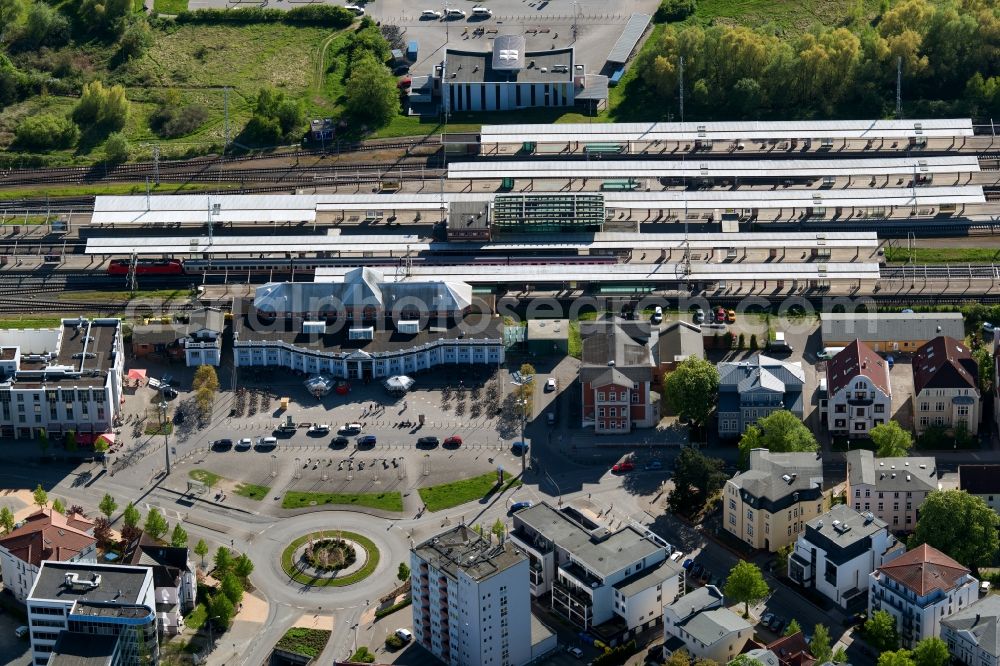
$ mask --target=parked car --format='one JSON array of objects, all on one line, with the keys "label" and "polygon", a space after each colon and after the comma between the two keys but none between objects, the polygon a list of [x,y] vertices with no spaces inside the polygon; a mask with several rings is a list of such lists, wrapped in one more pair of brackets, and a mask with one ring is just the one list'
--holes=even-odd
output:
[{"label": "parked car", "polygon": [[399,628],[394,632],[397,637],[405,642],[409,642],[412,638],[412,634],[409,629],[403,628]]},{"label": "parked car", "polygon": [[683,561],[682,567],[686,570],[690,570],[694,563],[692,558],[688,558]]},{"label": "parked car", "polygon": [[644,469],[649,471],[656,470],[661,470],[663,467],[661,460],[653,460],[645,465]]},{"label": "parked car", "polygon": [[689,571],[694,577],[699,578],[704,570],[702,563],[695,562]]},{"label": "parked car", "polygon": [[529,445],[525,442],[521,441],[517,441],[512,444],[511,449],[513,455],[517,456],[526,455],[529,450]]},{"label": "parked car", "polygon": [[715,319],[716,323],[725,323],[726,319],[726,310],[720,306],[716,311],[715,315]]},{"label": "parked car", "polygon": [[706,568],[701,572],[700,579],[704,583],[708,585],[712,577],[711,571]]},{"label": "parked car", "polygon": [[684,554],[680,551],[675,551],[670,557],[670,561],[676,562],[680,561]]},{"label": "parked car", "polygon": [[402,90],[411,87],[412,83],[412,77],[407,75],[400,78],[397,82],[397,88]]},{"label": "parked car", "polygon": [[784,628],[786,624],[785,620],[777,616],[775,616],[771,623],[768,626],[774,633],[779,634]]},{"label": "parked car", "polygon": [[655,306],[653,314],[651,318],[651,323],[658,324],[662,322],[663,316],[663,311],[661,306]]},{"label": "parked car", "polygon": [[996,327],[992,323],[988,322],[984,322],[982,326],[983,332],[990,335],[994,334]]},{"label": "parked car", "polygon": [[460,447],[463,442],[462,437],[457,435],[453,435],[446,438],[443,442],[443,447]]},{"label": "parked car", "polygon": [[350,435],[356,435],[362,432],[362,425],[359,423],[347,423],[338,430],[339,434]]},{"label": "parked car", "polygon": [[726,323],[736,323],[736,315],[735,310],[731,309],[726,311]]},{"label": "parked car", "polygon": [[253,443],[251,438],[241,438],[236,442],[235,449],[238,451],[248,450],[252,447]]},{"label": "parked car", "polygon": [[546,380],[545,389],[546,392],[555,391],[557,388],[557,381],[555,377],[550,377]]},{"label": "parked car", "polygon": [[372,434],[357,436],[356,442],[358,446],[374,446],[376,443],[376,436]]},{"label": "parked car", "polygon": [[213,441],[211,445],[212,449],[222,451],[231,449],[233,446],[233,439],[219,439]]},{"label": "parked car", "polygon": [[20,639],[25,637],[28,634],[29,628],[23,625],[16,628],[14,633],[16,638]]},{"label": "parked car", "polygon": [[434,20],[442,18],[443,15],[442,12],[435,10],[423,10],[420,15],[421,20]]},{"label": "parked car", "polygon": [[467,16],[466,12],[460,9],[447,9],[447,19],[461,18],[465,18]]},{"label": "parked car", "polygon": [[331,440],[330,445],[332,447],[339,448],[346,447],[349,443],[349,438],[345,436],[336,436]]},{"label": "parked car", "polygon": [[700,308],[694,311],[693,320],[695,324],[700,324],[704,323],[705,319],[705,315],[704,311]]},{"label": "parked car", "polygon": [[360,6],[352,4],[346,4],[345,8],[353,13],[358,16],[362,16],[365,15],[365,10]]},{"label": "parked car", "polygon": [[636,468],[633,462],[628,461],[624,461],[614,465],[611,471],[615,473],[624,473],[632,471]]},{"label": "parked car", "polygon": [[169,386],[167,386],[162,389],[162,393],[165,399],[175,399],[178,395],[177,391]]},{"label": "parked car", "polygon": [[573,656],[578,659],[581,659],[583,655],[583,651],[578,647],[572,646],[567,648],[567,653]]},{"label": "parked car", "polygon": [[330,426],[326,424],[314,424],[308,428],[308,434],[313,435],[324,435],[330,433]]},{"label": "parked car", "polygon": [[774,618],[774,614],[770,612],[765,612],[761,617],[758,624],[767,627],[772,622]]},{"label": "parked car", "polygon": [[531,500],[526,500],[513,503],[510,507],[509,512],[512,514],[524,509],[530,508],[533,504]]},{"label": "parked car", "polygon": [[434,436],[426,436],[418,438],[417,445],[420,448],[433,448],[438,446],[440,442],[439,438]]}]

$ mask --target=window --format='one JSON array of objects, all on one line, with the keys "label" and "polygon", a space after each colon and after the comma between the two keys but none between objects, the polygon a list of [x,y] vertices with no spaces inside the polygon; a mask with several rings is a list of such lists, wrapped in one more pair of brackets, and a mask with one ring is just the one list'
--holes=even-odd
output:
[{"label": "window", "polygon": [[845,427],[846,427],[846,420],[842,419],[835,419],[835,428],[841,429]]},{"label": "window", "polygon": [[899,521],[899,517],[897,516],[893,516],[893,525],[898,525]]},{"label": "window", "polygon": [[874,413],[880,414],[885,412],[885,405],[883,404],[875,404],[874,407]]},{"label": "window", "polygon": [[600,401],[604,401],[605,399],[605,393],[603,392],[598,392],[597,395],[597,399]]},{"label": "window", "polygon": [[870,489],[866,488],[865,491],[865,497],[870,497],[871,491]]},{"label": "window", "polygon": [[605,408],[601,407],[599,408],[598,409],[598,416],[600,417],[604,417],[605,415]]},{"label": "window", "polygon": [[865,512],[870,510],[870,503],[866,502],[864,505]]},{"label": "window", "polygon": [[864,381],[857,381],[854,386],[855,390],[863,390],[867,387]]},{"label": "window", "polygon": [[923,427],[927,427],[929,424],[929,420],[927,416],[921,416],[919,420],[920,426]]},{"label": "window", "polygon": [[791,536],[792,532],[792,528],[790,524],[787,529],[788,529],[788,536]]},{"label": "window", "polygon": [[748,524],[747,527],[747,534],[750,536],[754,535],[753,534],[753,529],[752,525]]},{"label": "window", "polygon": [[735,500],[731,498],[729,501],[729,506],[730,510],[735,510],[736,508],[736,504]]},{"label": "window", "polygon": [[838,404],[836,405],[835,406],[835,413],[846,413],[847,409],[846,405],[842,404]]},{"label": "window", "polygon": [[921,402],[920,405],[920,411],[927,411],[931,408],[930,407],[928,402]]},{"label": "window", "polygon": [[969,407],[966,405],[959,405],[957,411],[957,416],[968,416],[969,412]]},{"label": "window", "polygon": [[735,514],[730,514],[730,521],[729,519],[730,524],[735,525],[736,523],[736,521]]},{"label": "window", "polygon": [[639,395],[638,391],[633,391],[631,395],[631,403],[634,404],[638,404],[639,402]]},{"label": "window", "polygon": [[899,502],[894,502],[893,505],[893,509],[894,511],[898,511],[899,509]]},{"label": "window", "polygon": [[878,502],[877,506],[877,510],[880,512],[882,512],[884,510],[884,506],[883,502]]},{"label": "window", "polygon": [[856,432],[857,431],[864,431],[866,428],[866,423],[864,422],[858,422],[854,424]]},{"label": "window", "polygon": [[867,414],[865,414],[865,409],[862,407],[858,407],[855,411],[855,416],[858,417],[863,417]]},{"label": "window", "polygon": [[[861,493],[860,489],[856,489],[855,492],[855,497],[858,498],[860,497],[860,493]],[[881,497],[881,493],[879,496]]]},{"label": "window", "polygon": [[747,512],[747,520],[753,520],[753,511],[752,509],[748,509]]}]

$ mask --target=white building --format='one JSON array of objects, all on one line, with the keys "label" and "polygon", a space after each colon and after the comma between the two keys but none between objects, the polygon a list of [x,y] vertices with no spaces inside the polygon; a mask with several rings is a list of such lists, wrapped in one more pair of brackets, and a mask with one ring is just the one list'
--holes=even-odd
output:
[{"label": "white building", "polygon": [[891,535],[886,524],[869,513],[861,514],[846,505],[838,504],[820,516],[808,522],[796,541],[794,550],[788,561],[788,574],[790,578],[805,587],[814,589],[845,609],[866,605],[869,573],[903,552],[903,546]]},{"label": "white building", "polygon": [[950,655],[958,662],[970,666],[1000,666],[1000,595],[990,594],[941,620],[941,638],[947,643]]},{"label": "white building", "polygon": [[559,509],[543,502],[515,513],[509,538],[527,554],[530,561],[530,592],[536,599],[550,593],[550,607],[584,630],[620,617],[625,626],[622,638],[654,626],[661,620],[664,606],[674,601],[684,588],[684,575],[682,567],[668,559],[670,548],[663,540],[647,530],[630,524],[613,532],[589,519],[571,507]]},{"label": "white building", "polygon": [[664,642],[663,655],[665,660],[678,650],[685,649],[691,657],[698,659],[710,659],[718,663],[727,663],[739,654],[753,634],[753,628],[751,624],[725,606],[722,593],[715,586],[710,585],[696,589],[664,608]]},{"label": "white building", "polygon": [[932,457],[905,457],[875,458],[872,451],[855,449],[848,452],[846,488],[848,503],[858,512],[872,512],[878,518],[887,523],[893,532],[909,532],[915,529],[920,507],[929,493],[940,489],[936,467],[936,460]]},{"label": "white building", "polygon": [[972,464],[970,465],[959,465],[959,489],[976,496],[981,499],[996,512],[1000,514],[1000,465],[994,464]]},{"label": "white building", "polygon": [[874,426],[887,422],[891,415],[891,387],[887,362],[861,340],[855,340],[827,362],[827,378],[828,400],[827,404],[828,426],[831,433],[852,437],[866,437]]},{"label": "white building", "polygon": [[93,522],[75,514],[63,515],[50,509],[37,512],[27,517],[22,525],[0,539],[0,565],[5,589],[21,602],[25,602],[43,561],[86,562],[96,563],[96,541],[93,536]]},{"label": "white building", "polygon": [[151,569],[144,567],[78,563],[44,562],[27,599],[27,609],[33,662],[34,666],[45,666],[53,652],[70,655],[78,645],[100,646],[107,651],[99,655],[117,666],[154,666],[160,662],[157,636],[153,574]]},{"label": "white building", "polygon": [[95,435],[109,431],[121,408],[123,355],[120,319],[63,319],[60,328],[46,329],[0,330],[0,438],[31,438],[44,430],[50,435],[76,431],[78,444],[91,443]]},{"label": "white building", "polygon": [[414,639],[444,663],[456,666],[521,666],[556,648],[556,636],[532,618],[528,582],[528,558],[510,541],[494,544],[465,525],[459,525],[414,547],[411,551],[411,580],[413,631]]},{"label": "white building", "polygon": [[161,635],[175,635],[181,631],[183,616],[193,610],[196,602],[197,586],[195,570],[189,558],[190,552],[187,547],[174,547],[161,545],[143,532],[141,537],[127,547],[120,561],[124,564],[149,567],[153,570],[158,627]]},{"label": "white building", "polygon": [[923,434],[928,428],[936,426],[954,430],[963,429],[968,435],[977,435],[981,412],[981,397],[979,389],[979,367],[969,347],[954,338],[939,336],[919,348],[912,358],[913,386],[913,424],[918,435]]},{"label": "white building", "polygon": [[969,570],[943,553],[923,543],[870,573],[868,617],[878,610],[885,610],[894,617],[903,647],[910,649],[923,638],[940,635],[940,619],[963,610],[978,598],[979,581],[972,577]]},{"label": "white building", "polygon": [[185,359],[187,367],[196,367],[200,365],[206,365],[219,366],[221,362],[222,338],[225,326],[224,314],[218,308],[200,308],[191,313],[184,337],[180,339],[185,352]]}]

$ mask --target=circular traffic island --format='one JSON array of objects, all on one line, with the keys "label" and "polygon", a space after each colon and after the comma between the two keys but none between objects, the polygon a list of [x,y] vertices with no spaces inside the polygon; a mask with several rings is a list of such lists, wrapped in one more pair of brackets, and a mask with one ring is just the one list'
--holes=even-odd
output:
[{"label": "circular traffic island", "polygon": [[370,539],[354,532],[339,530],[311,532],[294,540],[282,551],[281,566],[284,572],[292,581],[311,586],[347,586],[361,581],[373,573],[379,563],[379,550]]}]

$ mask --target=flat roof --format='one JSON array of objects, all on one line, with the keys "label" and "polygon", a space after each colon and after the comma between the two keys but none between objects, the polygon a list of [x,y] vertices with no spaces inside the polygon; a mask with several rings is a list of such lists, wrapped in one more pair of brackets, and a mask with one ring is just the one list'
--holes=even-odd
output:
[{"label": "flat roof", "polygon": [[[152,575],[150,568],[116,565],[107,565],[88,563],[76,563],[45,561],[42,565],[30,593],[28,600],[43,600],[98,603],[114,603],[122,605],[131,605],[143,601],[141,594],[148,577],[150,580]],[[64,584],[66,574],[76,574],[81,581],[92,581],[97,574],[101,578],[100,582],[94,589],[75,589]]]},{"label": "flat roof", "polygon": [[[879,279],[880,264],[873,262],[783,264],[753,263],[723,264],[691,264],[689,273],[685,274],[685,265],[681,263],[639,264],[562,264],[553,262],[543,265],[475,265],[413,266],[410,274],[415,277],[435,276],[441,279],[458,280],[472,284],[489,284],[499,281],[528,284],[601,281],[610,282],[675,282],[687,279],[704,281],[727,280],[798,279]],[[350,267],[318,267],[314,278],[317,282],[340,280]],[[387,275],[387,280],[396,279],[391,275]]]},{"label": "flat roof", "polygon": [[604,160],[587,161],[569,160],[550,161],[546,160],[481,162],[453,162],[448,165],[448,179],[547,178],[595,178],[599,179],[632,177],[637,178],[674,177],[765,177],[769,178],[796,177],[904,175],[918,175],[952,173],[972,173],[980,171],[979,159],[974,156],[943,156],[922,158],[912,157],[856,159],[705,160],[642,160],[638,161]]},{"label": "flat roof", "polygon": [[447,48],[445,58],[445,80],[448,84],[489,82],[546,83],[561,82],[572,83],[574,74],[573,47],[568,48],[522,53],[519,57],[519,62],[515,62],[509,67],[498,69],[494,66],[499,54],[493,51],[483,52]]},{"label": "flat roof", "polygon": [[497,71],[508,70],[519,70],[523,68],[525,63],[526,42],[523,35],[506,34],[496,36],[493,43],[492,56],[492,68]]},{"label": "flat roof", "polygon": [[97,196],[90,224],[172,224],[196,221],[200,224],[206,224],[210,218],[213,222],[232,223],[255,222],[291,222],[314,221],[316,211],[315,205],[298,195],[161,195],[148,197],[142,196]]},{"label": "flat roof", "polygon": [[638,13],[634,13],[630,17],[622,33],[613,47],[606,60],[610,63],[622,64],[626,62],[634,49],[649,23],[652,17],[649,15]]},{"label": "flat roof", "polygon": [[48,661],[48,666],[105,666],[110,664],[119,640],[119,636],[74,632],[62,630],[59,635]]},{"label": "flat roof", "polygon": [[[31,349],[23,346],[18,369],[13,377],[0,377],[0,382],[13,382],[13,388],[40,388],[46,386],[56,387],[61,384],[83,387],[101,387],[105,385],[108,373],[114,367],[117,337],[120,331],[120,320],[114,319],[64,319],[60,329],[55,329],[57,341],[55,348],[43,350]],[[24,335],[19,332],[13,332],[17,335]]]},{"label": "flat roof", "polygon": [[495,545],[488,539],[481,536],[469,526],[461,524],[413,547],[413,552],[431,566],[457,579],[463,574],[478,582],[519,564],[527,561],[527,556],[508,541]]},{"label": "flat roof", "polygon": [[791,121],[754,121],[665,123],[661,122],[631,123],[592,123],[484,125],[481,131],[481,144],[534,142],[549,143],[557,142],[672,141],[716,140],[819,139],[906,139],[919,136],[930,138],[972,137],[973,133],[972,118],[951,119],[877,120]]}]

